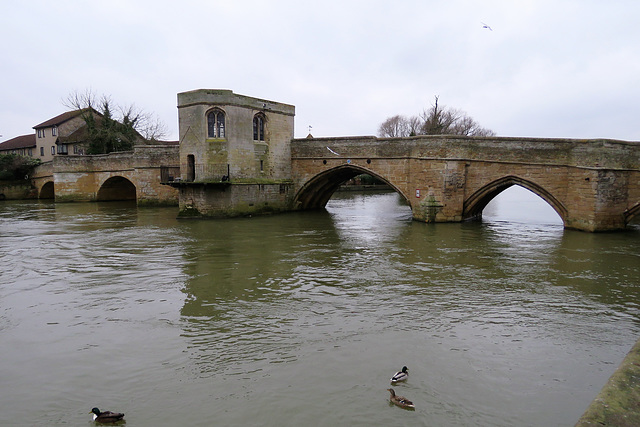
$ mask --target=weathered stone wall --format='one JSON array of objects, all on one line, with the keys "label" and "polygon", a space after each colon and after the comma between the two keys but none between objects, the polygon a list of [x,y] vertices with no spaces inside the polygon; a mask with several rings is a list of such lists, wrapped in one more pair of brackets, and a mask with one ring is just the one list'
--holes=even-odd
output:
[{"label": "weathered stone wall", "polygon": [[134,147],[134,172],[132,176],[132,181],[136,187],[138,205],[142,206],[155,205],[178,205],[178,191],[174,188],[161,184],[161,167],[178,167],[179,163],[179,146],[146,145]]},{"label": "weathered stone wall", "polygon": [[109,178],[122,177],[130,181],[136,188],[136,197],[139,205],[178,205],[178,190],[161,184],[161,167],[177,167],[179,159],[179,150],[178,146],[148,145],[145,146],[136,146],[133,151],[91,156],[58,156],[54,159],[52,167],[55,186],[55,198],[57,202],[72,201],[96,201],[101,187]]},{"label": "weathered stone wall", "polygon": [[180,190],[180,218],[225,218],[276,213],[290,210],[292,192],[291,185],[286,183],[278,184],[209,184],[205,183],[197,184],[189,184],[185,183],[177,185]]},{"label": "weathered stone wall", "polygon": [[53,185],[53,162],[47,162],[43,163],[35,168],[31,175],[31,181],[37,192],[36,197],[40,198],[41,193],[42,189],[45,184]]},{"label": "weathered stone wall", "polygon": [[386,181],[407,199],[411,205],[415,219],[440,222],[459,221],[477,216],[490,200],[507,187],[516,184],[529,189],[550,203],[563,219],[566,227],[591,231],[623,228],[626,221],[639,210],[640,200],[638,176],[640,172],[640,143],[608,140],[582,140],[523,138],[477,138],[454,136],[420,136],[409,138],[378,139],[374,137],[297,139],[292,142],[292,173],[295,184],[297,207],[315,207],[304,205],[312,202],[326,203],[326,198],[313,199],[304,195],[305,191],[320,191],[320,185],[309,185],[315,180],[331,181],[330,172],[343,179],[343,169],[351,169],[378,176]]},{"label": "weathered stone wall", "polygon": [[[236,94],[228,90],[212,90],[203,89],[178,94],[181,182],[172,184],[180,189],[180,216],[225,217],[275,212],[290,209],[291,146],[295,109],[290,105]],[[210,138],[208,134],[208,114],[215,110],[223,112],[225,119],[225,133],[220,137]],[[256,116],[264,118],[264,140],[254,140],[254,120]]]},{"label": "weathered stone wall", "polygon": [[10,200],[33,199],[37,198],[37,189],[28,181],[25,182],[21,181],[0,181],[0,201],[6,200]]},{"label": "weathered stone wall", "polygon": [[[290,142],[293,137],[293,119],[296,109],[291,105],[235,94],[229,90],[207,90],[203,89],[178,94],[181,180],[188,180],[188,156],[193,156],[195,160],[195,182],[220,181],[223,175],[227,175],[228,167],[231,179],[285,179],[290,177]],[[208,138],[207,115],[216,108],[225,113],[225,134],[223,138]],[[265,141],[253,141],[253,118],[258,113],[264,114],[265,120]]]}]

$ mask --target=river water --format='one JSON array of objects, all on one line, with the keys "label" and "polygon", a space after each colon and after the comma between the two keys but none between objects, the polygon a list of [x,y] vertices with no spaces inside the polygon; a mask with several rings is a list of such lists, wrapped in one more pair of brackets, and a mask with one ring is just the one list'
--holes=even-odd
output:
[{"label": "river water", "polygon": [[[336,194],[325,210],[245,219],[205,221],[176,220],[177,208],[144,208],[118,203],[56,204],[32,201],[0,202],[0,426],[89,425],[91,407],[126,412],[127,426],[573,426],[640,335],[640,226],[626,232],[595,234],[564,230],[556,214],[540,201],[495,199],[485,210],[483,223],[431,224],[412,222],[409,210],[395,193]],[[415,402],[416,411],[407,411],[388,404],[389,377],[406,364],[410,379],[395,390]]]}]

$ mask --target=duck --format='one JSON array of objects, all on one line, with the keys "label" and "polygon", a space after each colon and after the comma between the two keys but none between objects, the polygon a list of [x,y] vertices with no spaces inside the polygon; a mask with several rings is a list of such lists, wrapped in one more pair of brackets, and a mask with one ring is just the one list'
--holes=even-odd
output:
[{"label": "duck", "polygon": [[415,409],[415,404],[414,406],[413,402],[402,396],[400,396],[396,395],[394,389],[392,388],[388,388],[390,389],[386,389],[390,392],[390,402],[402,408],[407,409]]},{"label": "duck", "polygon": [[102,412],[95,406],[90,413],[93,413],[93,421],[100,423],[114,423],[119,421],[123,421],[124,413],[120,413],[108,411]]},{"label": "duck", "polygon": [[390,380],[392,384],[399,382],[406,381],[408,378],[408,368],[405,366],[403,366],[402,370],[393,375],[393,376]]}]

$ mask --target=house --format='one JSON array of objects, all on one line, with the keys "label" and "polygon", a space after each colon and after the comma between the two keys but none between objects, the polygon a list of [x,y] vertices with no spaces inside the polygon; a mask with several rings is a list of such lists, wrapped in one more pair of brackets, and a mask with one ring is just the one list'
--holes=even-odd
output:
[{"label": "house", "polygon": [[84,138],[86,135],[86,123],[82,115],[87,110],[76,110],[63,113],[33,127],[36,135],[36,151],[35,156],[40,158],[44,162],[53,160],[54,155],[62,155],[73,154],[80,155],[84,154]]},{"label": "house", "polygon": [[35,134],[27,134],[10,139],[1,143],[0,144],[0,154],[17,154],[19,155],[33,157],[37,150]]},{"label": "house", "polygon": [[0,154],[17,154],[39,159],[43,162],[52,161],[54,156],[71,154],[84,155],[84,144],[86,140],[87,130],[83,114],[87,110],[76,110],[63,113],[33,127],[35,134],[22,135],[0,143]]}]

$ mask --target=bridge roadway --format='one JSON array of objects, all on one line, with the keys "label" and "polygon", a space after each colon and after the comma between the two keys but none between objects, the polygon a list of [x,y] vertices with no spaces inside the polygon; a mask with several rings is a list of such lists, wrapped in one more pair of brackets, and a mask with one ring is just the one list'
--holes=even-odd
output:
[{"label": "bridge roadway", "polygon": [[366,173],[381,179],[403,196],[411,207],[414,219],[429,222],[455,222],[481,218],[483,208],[498,194],[513,185],[519,185],[535,193],[552,206],[562,219],[566,228],[588,231],[604,231],[621,229],[640,212],[640,143],[601,139],[588,140],[568,139],[493,137],[432,136],[383,139],[372,137],[362,137],[294,139],[291,144],[292,170],[295,193],[293,203],[294,209],[311,209],[323,207],[341,183],[359,174]]}]

